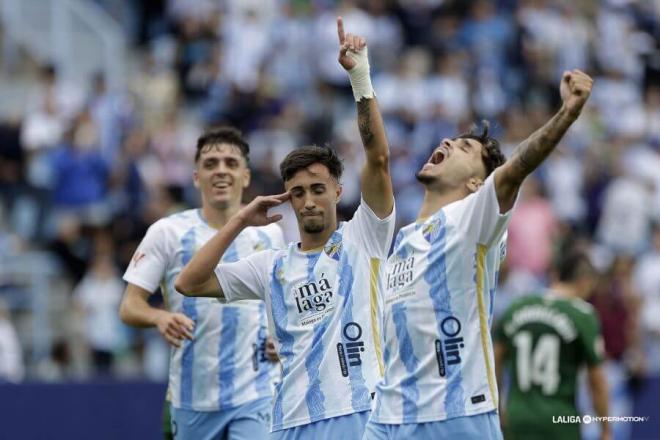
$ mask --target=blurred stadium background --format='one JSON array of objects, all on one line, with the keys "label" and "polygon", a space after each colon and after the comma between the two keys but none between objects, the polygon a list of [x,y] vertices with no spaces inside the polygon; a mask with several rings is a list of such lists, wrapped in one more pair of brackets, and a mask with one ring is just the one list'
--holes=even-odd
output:
[{"label": "blurred stadium background", "polygon": [[[367,37],[374,83],[390,140],[399,225],[415,218],[422,191],[413,174],[441,138],[453,135],[481,119],[489,119],[508,153],[559,107],[558,84],[563,70],[579,67],[596,80],[588,109],[540,171],[526,183],[510,226],[507,264],[501,275],[496,315],[516,297],[545,287],[552,258],[566,243],[588,249],[601,273],[601,282],[592,300],[602,320],[612,389],[611,407],[620,415],[652,416],[648,423],[622,426],[619,438],[660,438],[660,419],[654,397],[660,393],[660,2],[651,0],[472,0],[1,0],[0,146],[0,383],[1,438],[90,438],[157,438],[169,349],[154,330],[136,331],[123,325],[116,314],[124,287],[121,276],[146,228],[159,217],[198,203],[191,179],[195,140],[205,126],[233,124],[249,135],[253,182],[245,197],[281,191],[277,164],[290,149],[307,143],[330,144],[340,151],[346,166],[341,214],[350,217],[359,199],[357,176],[362,156],[350,86],[337,62],[335,16],[342,15],[349,30]],[[295,223],[285,221],[286,238],[295,238]]]}]

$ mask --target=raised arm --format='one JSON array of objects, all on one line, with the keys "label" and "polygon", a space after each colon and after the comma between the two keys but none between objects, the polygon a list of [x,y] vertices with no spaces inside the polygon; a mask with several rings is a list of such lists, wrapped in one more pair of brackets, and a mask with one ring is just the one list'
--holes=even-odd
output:
[{"label": "raised arm", "polygon": [[263,226],[280,220],[282,216],[278,214],[269,217],[267,213],[268,209],[279,205],[290,198],[289,193],[284,193],[278,195],[257,197],[228,221],[226,225],[195,253],[193,257],[183,269],[175,281],[175,289],[186,296],[205,297],[217,297],[224,298],[225,296],[215,275],[214,270],[233,241],[246,226]]},{"label": "raised arm", "polygon": [[357,105],[358,127],[366,155],[366,162],[361,174],[361,189],[364,200],[379,218],[385,218],[392,212],[394,201],[392,185],[389,169],[389,147],[382,119],[371,83],[367,46],[364,38],[351,34],[344,34],[343,20],[340,16],[337,20],[337,28],[340,47],[338,61],[349,74],[352,88]]},{"label": "raised arm", "polygon": [[501,212],[506,212],[512,207],[519,189],[524,179],[537,168],[554,149],[572,124],[579,116],[591,92],[593,81],[588,75],[578,70],[564,72],[560,85],[560,92],[562,103],[560,110],[542,127],[517,146],[509,160],[495,171],[494,175],[496,190]]}]

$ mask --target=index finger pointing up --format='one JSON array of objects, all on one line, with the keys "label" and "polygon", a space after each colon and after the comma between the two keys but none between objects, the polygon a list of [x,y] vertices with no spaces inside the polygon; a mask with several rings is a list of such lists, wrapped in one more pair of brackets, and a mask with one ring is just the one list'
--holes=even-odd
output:
[{"label": "index finger pointing up", "polygon": [[337,28],[338,36],[340,44],[343,44],[345,40],[345,35],[344,30],[343,21],[342,17],[337,17]]}]

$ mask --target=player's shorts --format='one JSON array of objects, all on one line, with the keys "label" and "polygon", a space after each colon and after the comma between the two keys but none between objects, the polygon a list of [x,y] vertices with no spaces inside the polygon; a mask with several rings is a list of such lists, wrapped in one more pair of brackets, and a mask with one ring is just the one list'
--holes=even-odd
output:
[{"label": "player's shorts", "polygon": [[486,413],[469,416],[459,417],[442,421],[405,424],[385,424],[369,421],[362,440],[421,440],[452,439],[469,440],[473,439],[486,440],[503,440],[497,413],[493,411]]},{"label": "player's shorts", "polygon": [[271,398],[263,398],[237,407],[223,410],[206,412],[189,410],[172,407],[172,429],[175,440],[216,440],[220,439],[235,440],[264,440],[269,439],[271,402]]},{"label": "player's shorts", "polygon": [[271,433],[270,440],[345,440],[360,439],[364,433],[365,427],[369,418],[370,411],[362,411],[362,412],[345,415],[317,421],[306,425],[298,426],[277,431]]}]

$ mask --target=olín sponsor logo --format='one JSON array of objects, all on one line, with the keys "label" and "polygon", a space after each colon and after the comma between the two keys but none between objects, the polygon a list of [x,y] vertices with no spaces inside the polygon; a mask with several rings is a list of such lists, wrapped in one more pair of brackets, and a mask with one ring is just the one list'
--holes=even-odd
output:
[{"label": "ol\u00edn sponsor logo", "polygon": [[361,339],[363,331],[360,325],[354,322],[349,322],[344,327],[342,332],[343,338],[347,342],[343,345],[341,342],[337,344],[337,349],[340,366],[343,378],[349,376],[348,367],[360,366],[362,364],[361,359],[361,353],[364,352],[364,343]]},{"label": "ol\u00edn sponsor logo", "polygon": [[446,369],[448,365],[456,365],[462,362],[460,349],[464,348],[463,338],[460,335],[462,327],[460,320],[452,316],[450,316],[442,320],[440,327],[443,334],[446,338],[442,339],[436,339],[435,344],[436,357],[439,368],[439,374],[442,378],[446,376]]}]

